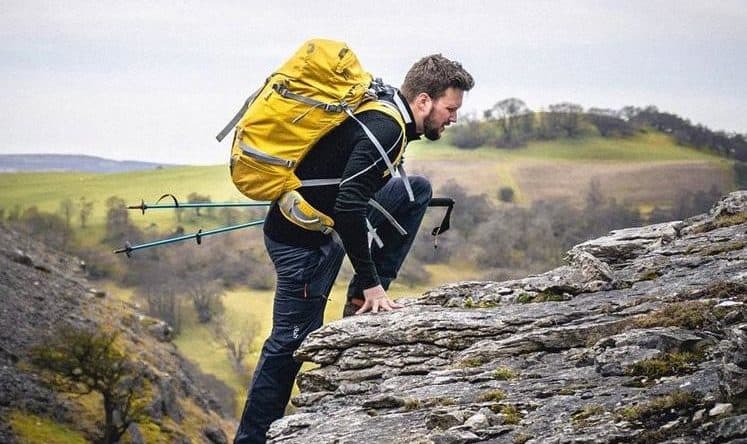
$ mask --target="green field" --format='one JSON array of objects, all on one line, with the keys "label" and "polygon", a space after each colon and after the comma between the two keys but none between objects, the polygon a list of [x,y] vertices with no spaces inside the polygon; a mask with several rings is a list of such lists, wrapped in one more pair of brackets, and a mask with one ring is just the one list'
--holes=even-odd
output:
[{"label": "green field", "polygon": [[[106,200],[113,195],[122,198],[129,204],[139,204],[142,198],[147,203],[153,203],[162,195],[167,193],[175,195],[181,202],[186,202],[187,195],[193,192],[209,196],[214,200],[238,200],[241,196],[230,181],[227,166],[214,166],[169,168],[156,170],[111,174],[76,173],[64,172],[20,173],[0,174],[0,189],[3,189],[0,205],[8,211],[18,204],[21,208],[27,208],[33,205],[44,211],[57,212],[61,201],[68,198],[77,203],[81,197],[94,202],[94,210],[90,223],[96,226],[104,221]],[[149,221],[170,221],[174,219],[170,211],[154,210],[146,213]]]}]

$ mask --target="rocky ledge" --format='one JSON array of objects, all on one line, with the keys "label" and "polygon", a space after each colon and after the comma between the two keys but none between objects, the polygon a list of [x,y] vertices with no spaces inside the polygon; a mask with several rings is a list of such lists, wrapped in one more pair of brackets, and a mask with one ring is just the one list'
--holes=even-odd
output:
[{"label": "rocky ledge", "polygon": [[398,443],[464,443],[667,442],[672,443],[747,442],[747,191],[727,195],[706,214],[683,221],[614,231],[607,236],[580,244],[568,252],[566,265],[543,274],[507,282],[466,282],[439,287],[417,299],[407,300],[405,308],[392,313],[351,317],[329,324],[308,337],[296,357],[320,366],[299,376],[300,395],[293,399],[297,412],[274,423],[268,435],[274,443]]}]

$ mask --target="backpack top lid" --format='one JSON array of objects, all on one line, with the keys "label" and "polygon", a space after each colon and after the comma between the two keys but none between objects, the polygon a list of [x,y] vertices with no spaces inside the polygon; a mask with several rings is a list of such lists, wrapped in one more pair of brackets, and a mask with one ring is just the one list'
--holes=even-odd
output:
[{"label": "backpack top lid", "polygon": [[325,96],[348,102],[357,102],[373,82],[373,76],[364,70],[356,54],[343,42],[324,39],[312,39],[307,41],[281,66],[277,69],[274,75],[279,75],[295,82],[301,82],[317,90]]}]

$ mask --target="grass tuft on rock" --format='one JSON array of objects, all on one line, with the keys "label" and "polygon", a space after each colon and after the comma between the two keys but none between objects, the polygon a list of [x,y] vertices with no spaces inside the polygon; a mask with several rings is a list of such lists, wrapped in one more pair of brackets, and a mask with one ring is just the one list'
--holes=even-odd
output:
[{"label": "grass tuft on rock", "polygon": [[700,398],[691,393],[683,391],[677,390],[669,394],[658,397],[646,403],[624,408],[618,411],[618,416],[622,419],[634,422],[661,422],[656,420],[660,417],[665,417],[672,416],[683,416],[675,413],[682,410],[693,411],[697,408]]},{"label": "grass tuft on rock", "polygon": [[407,398],[405,401],[403,406],[404,410],[409,411],[418,410],[421,406],[421,401],[415,398]]},{"label": "grass tuft on rock", "polygon": [[735,298],[741,300],[747,300],[747,286],[741,283],[724,281],[720,281],[707,286],[703,293],[703,297],[719,299],[726,299]]},{"label": "grass tuft on rock", "polygon": [[464,308],[491,308],[495,307],[499,305],[496,301],[483,300],[476,302],[473,300],[471,296],[467,296],[464,300]]},{"label": "grass tuft on rock", "polygon": [[634,328],[668,327],[673,326],[694,330],[703,328],[709,321],[707,314],[711,308],[706,303],[698,301],[686,301],[671,304],[635,319],[632,326]]},{"label": "grass tuft on rock", "polygon": [[502,406],[500,412],[504,417],[504,424],[511,425],[519,424],[522,418],[522,416],[517,407],[511,404],[507,404]]},{"label": "grass tuft on rock", "polygon": [[645,377],[655,379],[667,376],[676,376],[688,374],[697,370],[697,363],[702,362],[705,356],[701,353],[685,352],[673,352],[657,357],[639,361],[630,366],[626,371],[627,375]]},{"label": "grass tuft on rock", "polygon": [[479,367],[485,363],[484,359],[480,357],[471,357],[462,360],[458,362],[457,366],[460,368],[474,368]]},{"label": "grass tuft on rock", "polygon": [[740,241],[728,241],[730,242],[716,243],[712,244],[701,250],[701,254],[705,256],[713,256],[721,254],[744,249],[747,243]]},{"label": "grass tuft on rock", "polygon": [[499,380],[507,380],[516,379],[517,375],[515,371],[508,367],[499,367],[493,371],[492,375],[494,379]]},{"label": "grass tuft on rock", "polygon": [[517,297],[516,302],[521,304],[530,303],[552,302],[557,301],[566,301],[571,299],[571,295],[559,290],[547,289],[546,290],[538,293],[522,293]]},{"label": "grass tuft on rock", "polygon": [[579,427],[583,427],[588,425],[588,419],[594,416],[602,415],[606,411],[601,405],[595,404],[588,404],[582,408],[583,409],[578,410],[571,415],[572,420],[575,426]]},{"label": "grass tuft on rock", "polygon": [[498,402],[506,398],[506,393],[499,389],[493,389],[481,394],[478,400],[482,402]]}]

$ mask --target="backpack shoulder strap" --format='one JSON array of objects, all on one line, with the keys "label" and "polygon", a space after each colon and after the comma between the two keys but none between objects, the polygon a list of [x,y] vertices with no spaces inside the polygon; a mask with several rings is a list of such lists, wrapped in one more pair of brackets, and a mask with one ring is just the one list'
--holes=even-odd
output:
[{"label": "backpack shoulder strap", "polygon": [[372,133],[352,113],[350,114],[362,127],[379,151],[392,177],[400,177],[407,192],[410,202],[414,201],[414,196],[407,176],[401,164],[401,160],[407,144],[405,119],[409,120],[409,115],[403,105],[397,104],[395,105],[383,100],[373,100],[364,103],[356,109],[355,114],[371,110],[379,111],[395,120],[399,124],[402,135],[402,145],[394,162],[391,163],[386,152]]},{"label": "backpack shoulder strap", "polygon": [[[388,158],[385,154],[383,147],[379,150],[389,170],[394,178],[397,174],[393,165],[398,164],[404,151],[407,142],[406,137],[405,122],[402,114],[395,106],[388,102],[381,100],[372,100],[363,103],[356,109],[354,114],[358,114],[366,111],[375,110],[380,112],[388,116],[397,122],[400,127],[402,135],[402,146],[394,162],[390,162]],[[379,148],[380,145],[373,135],[354,115],[352,117],[362,125],[366,133],[373,142]]]}]

